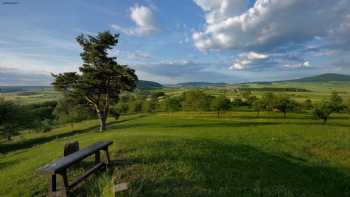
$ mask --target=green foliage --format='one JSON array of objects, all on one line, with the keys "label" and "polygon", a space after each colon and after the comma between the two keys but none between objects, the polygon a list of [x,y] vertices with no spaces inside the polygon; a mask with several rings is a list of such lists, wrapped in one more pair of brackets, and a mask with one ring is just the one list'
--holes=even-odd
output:
[{"label": "green foliage", "polygon": [[181,104],[181,98],[177,97],[170,97],[166,99],[165,98],[164,104],[165,102],[165,111],[172,112],[180,111],[182,107]]},{"label": "green foliage", "polygon": [[276,99],[274,107],[284,114],[284,118],[286,118],[286,113],[289,112],[296,111],[298,108],[298,104],[288,96],[286,95],[282,95],[284,96],[280,96]]},{"label": "green foliage", "polygon": [[81,56],[83,64],[79,69],[81,73],[72,72],[54,75],[55,79],[53,83],[55,90],[62,92],[67,97],[80,99],[84,99],[92,106],[93,106],[100,120],[100,131],[105,130],[106,124],[110,109],[110,105],[118,102],[119,96],[122,91],[132,91],[136,86],[137,77],[134,70],[125,65],[119,65],[116,61],[116,57],[109,57],[108,52],[118,43],[119,35],[114,35],[109,32],[103,32],[94,37],[82,35],[77,37],[77,41],[83,49]]},{"label": "green foliage", "polygon": [[124,102],[120,102],[111,109],[113,109],[117,112],[121,114],[125,114],[128,113],[129,109],[129,107],[128,103]]},{"label": "green foliage", "polygon": [[53,127],[53,123],[52,120],[48,119],[45,119],[41,121],[35,121],[35,128],[33,128],[37,131],[42,132],[46,132],[50,131]]},{"label": "green foliage", "polygon": [[131,113],[137,113],[142,112],[142,104],[143,102],[139,100],[133,100],[135,101],[130,101],[128,104],[128,112]]},{"label": "green foliage", "polygon": [[142,111],[144,112],[148,112],[152,113],[157,111],[158,105],[159,104],[157,99],[152,97],[151,99],[148,99],[142,103]]},{"label": "green foliage", "polygon": [[59,100],[58,99],[57,105],[53,113],[56,117],[56,121],[60,124],[65,123],[71,123],[79,122],[83,120],[91,119],[92,118],[96,118],[96,116],[92,110],[90,109],[85,100],[81,99],[80,100],[76,99],[72,99],[71,97],[65,97]]},{"label": "green foliage", "polygon": [[24,129],[29,128],[32,126],[33,122],[32,120],[34,116],[31,115],[29,110],[26,108],[11,101],[7,101],[2,98],[0,98],[0,131],[3,136],[7,138],[7,140],[11,140],[13,136],[18,134],[20,130]]},{"label": "green foliage", "polygon": [[332,92],[332,94],[329,100],[329,101],[331,104],[333,108],[333,111],[336,112],[343,112],[341,111],[345,110],[346,106],[343,104],[343,100],[341,96],[336,92]]},{"label": "green foliage", "polygon": [[216,97],[212,99],[211,104],[210,106],[213,111],[217,111],[218,117],[220,117],[220,112],[224,112],[229,110],[230,108],[230,101],[224,96],[219,96],[217,97]]},{"label": "green foliage", "polygon": [[257,117],[261,116],[260,115],[260,112],[264,110],[265,109],[263,100],[261,99],[256,99],[252,105],[254,109],[257,113]]},{"label": "green foliage", "polygon": [[317,106],[313,111],[313,116],[318,119],[322,119],[324,123],[326,123],[332,113],[338,112],[342,112],[346,107],[343,103],[343,99],[339,96],[337,92],[333,92],[329,100],[327,101],[322,101],[322,103]]},{"label": "green foliage", "polygon": [[310,99],[306,99],[303,104],[304,109],[309,110],[313,109],[314,106],[313,105],[312,101]]},{"label": "green foliage", "polygon": [[263,104],[265,110],[268,111],[272,111],[276,105],[277,100],[276,96],[272,93],[267,93],[262,97],[261,101]]},{"label": "green foliage", "polygon": [[210,104],[213,97],[208,95],[202,91],[200,90],[188,90],[190,91],[185,91],[183,94],[183,110],[188,111],[209,111],[210,109]]},{"label": "green foliage", "polygon": [[327,101],[323,101],[320,105],[316,106],[313,111],[313,116],[317,119],[322,119],[324,123],[326,123],[330,115],[334,112],[334,108],[333,104]]},{"label": "green foliage", "polygon": [[244,106],[245,104],[243,100],[241,98],[237,97],[233,99],[232,104],[234,106]]},{"label": "green foliage", "polygon": [[152,92],[152,93],[151,95],[152,99],[157,99],[161,97],[164,97],[166,94],[163,92]]}]

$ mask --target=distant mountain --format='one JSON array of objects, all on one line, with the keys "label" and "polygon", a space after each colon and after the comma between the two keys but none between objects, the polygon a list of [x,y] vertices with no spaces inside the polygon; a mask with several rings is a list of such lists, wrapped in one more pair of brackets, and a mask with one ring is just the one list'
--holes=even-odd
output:
[{"label": "distant mountain", "polygon": [[345,81],[349,81],[350,83],[350,75],[339,74],[333,73],[328,73],[324,74],[308,77],[298,79],[290,80],[287,81],[291,82],[325,82],[340,81],[344,82]]},{"label": "distant mountain", "polygon": [[50,75],[42,74],[28,73],[12,71],[4,70],[0,68],[0,86],[46,86],[50,85],[52,81],[52,77]]},{"label": "distant mountain", "polygon": [[213,86],[217,87],[218,86],[223,86],[227,84],[225,83],[218,83],[202,82],[187,82],[183,83],[179,83],[172,86],[177,87],[186,87],[184,88],[189,87],[206,87]]},{"label": "distant mountain", "polygon": [[48,90],[52,90],[54,89],[50,86],[0,86],[0,93],[7,93],[22,92],[22,96],[23,95],[27,93],[33,94],[31,93],[35,92]]},{"label": "distant mountain", "polygon": [[159,83],[151,81],[139,80],[137,83],[137,88],[140,89],[154,89],[161,88],[164,86]]}]

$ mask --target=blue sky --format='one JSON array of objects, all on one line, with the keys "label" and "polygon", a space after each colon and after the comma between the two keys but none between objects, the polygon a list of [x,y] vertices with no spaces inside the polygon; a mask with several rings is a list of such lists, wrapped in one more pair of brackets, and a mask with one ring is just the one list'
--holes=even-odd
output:
[{"label": "blue sky", "polygon": [[18,76],[29,75],[35,76],[68,71],[76,71],[81,63],[79,54],[81,50],[75,41],[75,37],[81,33],[94,35],[98,32],[107,30],[120,34],[120,44],[110,53],[117,56],[119,63],[129,65],[136,70],[140,79],[156,81],[163,83],[172,83],[193,81],[228,82],[266,81],[288,79],[329,72],[350,74],[350,35],[350,0],[283,0],[151,0],[138,1],[134,0],[69,0],[54,1],[40,0],[18,0],[19,4],[3,4],[8,1],[0,0],[0,73],[7,73]]}]

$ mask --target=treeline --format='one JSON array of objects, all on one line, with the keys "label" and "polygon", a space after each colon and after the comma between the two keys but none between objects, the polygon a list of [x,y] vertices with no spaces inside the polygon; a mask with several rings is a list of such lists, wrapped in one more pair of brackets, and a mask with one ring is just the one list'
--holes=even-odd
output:
[{"label": "treeline", "polygon": [[[140,91],[121,95],[118,102],[111,107],[109,114],[117,120],[121,114],[165,112],[190,111],[205,111],[216,112],[219,119],[226,111],[239,111],[244,110],[255,111],[258,118],[263,111],[271,111],[281,113],[284,118],[287,118],[287,113],[292,112],[304,112],[311,113],[317,119],[322,119],[325,124],[332,113],[348,112],[350,108],[350,100],[346,106],[341,97],[335,92],[327,99],[319,103],[313,103],[309,98],[303,102],[298,102],[287,95],[279,95],[272,93],[267,93],[260,97],[255,96],[249,91],[241,92],[239,97],[229,99],[223,95],[219,96],[210,95],[200,90],[189,90],[178,96],[174,96],[168,95],[163,92],[150,92]],[[67,97],[64,97],[57,101],[51,101],[37,104],[23,105],[18,104],[12,101],[8,101],[0,98],[0,134],[9,140],[20,131],[25,130],[30,130],[40,132],[47,132],[57,125],[70,124],[73,129],[74,123],[84,120],[97,118],[93,108],[84,100],[75,99]]]},{"label": "treeline", "polygon": [[60,125],[66,123],[73,123],[92,118],[96,118],[94,112],[85,104],[64,99],[57,101],[51,101],[40,103],[35,104],[21,105],[15,102],[7,100],[0,98],[0,134],[8,140],[11,140],[12,136],[19,134],[20,131],[27,130],[31,130],[37,132],[46,132],[50,130],[57,125]]},{"label": "treeline", "polygon": [[146,93],[141,93],[134,95],[126,95],[122,96],[119,103],[112,108],[117,115],[122,114],[146,112],[165,112],[188,111],[212,111],[217,112],[218,118],[223,113],[227,111],[238,111],[244,108],[256,112],[258,118],[261,111],[272,111],[282,113],[284,118],[286,118],[288,112],[311,112],[316,119],[321,119],[326,123],[329,117],[332,113],[349,111],[350,101],[347,106],[344,103],[342,98],[335,92],[333,92],[330,98],[319,103],[314,103],[309,99],[307,99],[303,102],[298,102],[290,97],[289,95],[283,95],[271,93],[266,93],[260,99],[249,91],[241,92],[241,96],[230,99],[226,98],[224,95],[218,96],[214,96],[207,94],[203,91],[199,90],[189,90],[178,96],[167,96],[164,92]]},{"label": "treeline", "polygon": [[240,91],[256,91],[273,92],[310,92],[312,91],[302,88],[296,88],[280,87],[269,87],[255,88],[244,87],[240,88],[236,88]]}]

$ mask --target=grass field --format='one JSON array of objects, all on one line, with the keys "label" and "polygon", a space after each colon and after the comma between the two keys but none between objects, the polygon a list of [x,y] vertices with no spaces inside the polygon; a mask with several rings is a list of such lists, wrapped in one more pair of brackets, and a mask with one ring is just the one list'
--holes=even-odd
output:
[{"label": "grass field", "polygon": [[[350,82],[310,82],[306,83],[296,82],[274,82],[276,83],[262,84],[257,83],[241,84],[236,84],[228,85],[220,87],[212,87],[200,88],[206,93],[214,96],[223,95],[229,98],[241,97],[241,93],[234,91],[238,88],[300,88],[305,89],[310,92],[295,92],[275,91],[272,93],[281,94],[288,94],[294,99],[300,102],[304,102],[306,99],[310,99],[316,103],[328,98],[331,94],[334,91],[338,92],[341,97],[346,101],[350,99],[350,88],[349,90]],[[163,91],[170,95],[175,95],[179,96],[185,91],[186,91],[190,88],[164,88],[159,91]],[[252,94],[260,97],[269,91],[252,91]]]},{"label": "grass field", "polygon": [[[272,93],[281,94],[288,94],[294,99],[300,102],[304,102],[306,99],[310,99],[314,102],[319,102],[329,97],[333,91],[339,92],[339,95],[343,97],[344,101],[348,101],[350,98],[350,82],[316,82],[312,83],[310,82],[306,83],[296,82],[274,82],[276,83],[262,84],[257,83],[241,84],[233,84],[217,87],[212,87],[200,88],[206,93],[214,96],[223,95],[229,98],[241,97],[241,93],[234,91],[238,88],[301,88],[311,91],[309,92],[295,92],[275,91]],[[60,93],[56,92],[49,88],[37,89],[31,90],[30,88],[27,90],[23,90],[15,92],[7,93],[0,93],[0,96],[13,101],[23,104],[41,103],[47,101],[56,100],[61,97]],[[157,92],[161,91],[165,93],[170,96],[177,96],[181,95],[185,91],[187,91],[191,88],[169,88],[165,87],[163,88],[151,90]],[[268,91],[252,91],[252,94],[260,97]]]},{"label": "grass field", "polygon": [[306,114],[288,114],[289,119],[282,119],[279,113],[263,113],[261,118],[256,118],[253,112],[238,112],[226,113],[223,118],[217,119],[215,113],[180,113],[165,113],[123,116],[120,121],[110,121],[109,128],[105,133],[95,133],[97,124],[95,120],[75,124],[73,129],[69,126],[56,129],[47,133],[27,133],[16,138],[12,143],[0,143],[0,184],[0,196],[44,196],[47,191],[47,177],[37,174],[36,169],[62,155],[64,142],[70,140],[78,140],[83,147],[100,140],[114,140],[111,150],[114,171],[95,176],[77,192],[89,196],[110,196],[111,177],[115,177],[116,182],[130,182],[129,196],[258,196],[315,197],[328,196],[343,197],[350,196],[350,119],[349,115],[335,114],[327,125],[323,125]]}]

